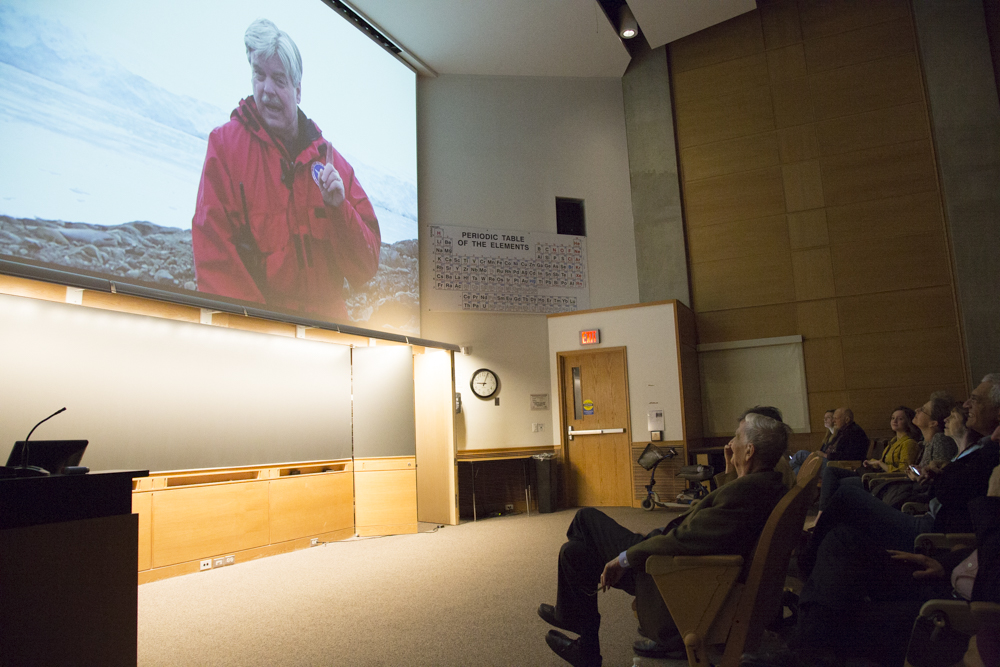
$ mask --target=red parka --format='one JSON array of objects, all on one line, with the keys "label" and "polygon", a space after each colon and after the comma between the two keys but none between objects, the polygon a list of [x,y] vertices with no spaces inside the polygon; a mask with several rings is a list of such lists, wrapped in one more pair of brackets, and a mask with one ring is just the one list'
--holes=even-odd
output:
[{"label": "red parka", "polygon": [[[355,287],[373,278],[379,267],[380,231],[374,211],[350,164],[324,139],[318,127],[299,110],[299,155],[291,156],[285,146],[267,132],[252,96],[242,100],[228,122],[210,133],[191,231],[198,291],[249,301],[326,320],[348,322],[343,293],[344,277]],[[331,162],[338,171],[345,185],[345,199],[340,207],[327,206],[311,174],[312,165]]]}]

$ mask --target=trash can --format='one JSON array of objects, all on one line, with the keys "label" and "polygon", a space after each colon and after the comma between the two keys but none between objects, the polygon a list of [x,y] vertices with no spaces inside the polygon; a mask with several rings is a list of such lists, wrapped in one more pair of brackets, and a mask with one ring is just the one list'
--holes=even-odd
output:
[{"label": "trash can", "polygon": [[531,457],[535,460],[533,468],[534,474],[538,513],[551,513],[557,509],[557,467],[554,454],[542,454]]}]

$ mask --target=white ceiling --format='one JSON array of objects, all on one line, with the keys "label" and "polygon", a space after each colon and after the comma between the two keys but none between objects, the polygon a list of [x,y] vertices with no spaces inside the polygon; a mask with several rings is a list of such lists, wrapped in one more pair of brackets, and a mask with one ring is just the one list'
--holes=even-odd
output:
[{"label": "white ceiling", "polygon": [[[591,77],[622,77],[631,57],[595,0],[348,0],[348,4],[426,68],[424,73],[480,75]],[[755,0],[628,0],[642,30],[653,48],[756,8]]]},{"label": "white ceiling", "polygon": [[628,0],[628,4],[651,47],[655,48],[747,12],[756,9],[756,0]]}]

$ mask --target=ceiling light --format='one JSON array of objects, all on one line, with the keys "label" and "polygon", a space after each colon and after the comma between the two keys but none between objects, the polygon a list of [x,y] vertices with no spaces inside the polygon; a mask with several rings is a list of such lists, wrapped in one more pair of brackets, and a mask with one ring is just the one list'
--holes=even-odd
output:
[{"label": "ceiling light", "polygon": [[638,33],[638,25],[635,18],[627,4],[622,4],[619,13],[619,33],[622,38],[627,39],[634,38]]}]

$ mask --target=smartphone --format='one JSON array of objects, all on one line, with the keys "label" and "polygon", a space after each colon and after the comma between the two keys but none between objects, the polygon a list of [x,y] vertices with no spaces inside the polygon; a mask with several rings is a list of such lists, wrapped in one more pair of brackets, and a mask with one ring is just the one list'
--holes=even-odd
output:
[{"label": "smartphone", "polygon": [[919,477],[920,475],[921,477],[921,473],[915,466],[911,465],[910,464],[909,468],[913,473]]}]

